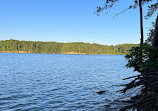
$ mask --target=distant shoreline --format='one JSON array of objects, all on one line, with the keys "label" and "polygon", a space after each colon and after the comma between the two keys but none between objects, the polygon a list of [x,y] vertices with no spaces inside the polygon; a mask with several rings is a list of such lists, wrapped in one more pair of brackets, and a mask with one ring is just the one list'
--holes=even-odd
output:
[{"label": "distant shoreline", "polygon": [[0,51],[0,53],[32,53],[32,52],[20,51]]},{"label": "distant shoreline", "polygon": [[63,54],[76,55],[126,55],[124,54],[93,54],[79,53],[72,52],[58,53],[36,53],[32,52],[20,51],[0,51],[0,53],[21,53],[24,54],[26,53],[30,54],[28,53],[37,54]]},{"label": "distant shoreline", "polygon": [[136,47],[139,45],[137,44],[123,44],[114,46],[110,46],[97,44],[93,44],[80,42],[66,43],[51,42],[33,41],[20,41],[11,39],[11,40],[0,41],[0,52],[5,53],[40,53],[57,54],[81,54],[86,55],[84,54],[91,55],[124,55],[128,53],[128,49],[129,51],[132,47]]}]

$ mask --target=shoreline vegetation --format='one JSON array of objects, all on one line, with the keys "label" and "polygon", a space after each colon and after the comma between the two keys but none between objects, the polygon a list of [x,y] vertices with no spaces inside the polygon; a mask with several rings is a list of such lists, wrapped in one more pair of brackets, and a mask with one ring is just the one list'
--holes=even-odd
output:
[{"label": "shoreline vegetation", "polygon": [[35,53],[31,52],[19,51],[1,51],[0,53],[15,53],[28,54],[30,53],[35,54],[63,54],[76,55],[126,55],[124,54],[93,54],[79,53],[72,52],[58,53]]},{"label": "shoreline vegetation", "polygon": [[[0,51],[0,53],[35,53],[33,52],[21,51]],[[70,52],[67,52],[63,53],[49,53],[52,54],[81,54],[86,55],[86,53],[80,53]],[[47,53],[41,53],[44,54],[49,54]],[[94,55],[96,55],[95,53]]]},{"label": "shoreline vegetation", "polygon": [[124,55],[128,53],[128,50],[132,48],[132,47],[136,47],[140,44],[127,44],[111,45],[112,46],[98,44],[94,43],[93,44],[80,42],[63,43],[55,42],[51,42],[33,41],[22,41],[10,39],[11,40],[0,40],[0,53],[42,53],[59,54],[80,54],[97,55]]}]

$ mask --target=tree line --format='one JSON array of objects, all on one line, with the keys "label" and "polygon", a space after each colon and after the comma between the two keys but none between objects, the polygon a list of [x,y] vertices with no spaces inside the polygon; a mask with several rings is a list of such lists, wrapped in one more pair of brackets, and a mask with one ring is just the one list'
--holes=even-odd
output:
[{"label": "tree line", "polygon": [[112,46],[114,45],[108,46],[109,45],[104,45],[93,43],[94,44],[79,42],[65,43],[51,42],[33,41],[22,41],[10,39],[11,40],[1,40],[0,43],[0,52],[18,52],[33,53],[50,53],[67,54],[118,54],[123,55],[128,53],[128,50],[134,47],[138,46],[138,44],[123,44]]}]

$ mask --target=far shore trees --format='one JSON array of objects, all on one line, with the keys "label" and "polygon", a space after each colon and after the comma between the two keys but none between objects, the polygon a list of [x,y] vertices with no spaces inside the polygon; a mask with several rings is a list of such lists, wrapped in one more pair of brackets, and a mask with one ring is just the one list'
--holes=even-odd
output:
[{"label": "far shore trees", "polygon": [[122,55],[123,54],[127,54],[128,50],[132,47],[135,47],[139,45],[137,44],[122,44],[114,46],[102,45],[98,44],[94,44],[79,42],[66,43],[50,42],[32,41],[20,41],[11,39],[11,40],[0,41],[0,52],[4,52],[19,53],[50,53],[67,54],[118,54]]}]

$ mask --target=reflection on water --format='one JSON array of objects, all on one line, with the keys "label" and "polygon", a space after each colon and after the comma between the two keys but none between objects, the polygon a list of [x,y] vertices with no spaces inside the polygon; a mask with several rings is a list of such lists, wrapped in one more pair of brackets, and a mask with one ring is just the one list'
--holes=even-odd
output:
[{"label": "reflection on water", "polygon": [[[132,70],[125,68],[126,61],[124,60],[124,56],[118,55],[75,55],[53,54],[14,54],[0,53],[0,89],[0,110],[5,111],[11,110],[43,111],[50,111],[54,110],[58,111],[65,110],[91,111],[98,110],[108,110],[112,105],[115,106],[115,104],[109,104],[114,102],[113,101],[121,96],[121,94],[114,92],[120,88],[112,85],[117,85],[123,83],[122,79],[130,76],[133,74]],[[105,93],[101,94],[95,93],[102,90],[105,90]]]}]

